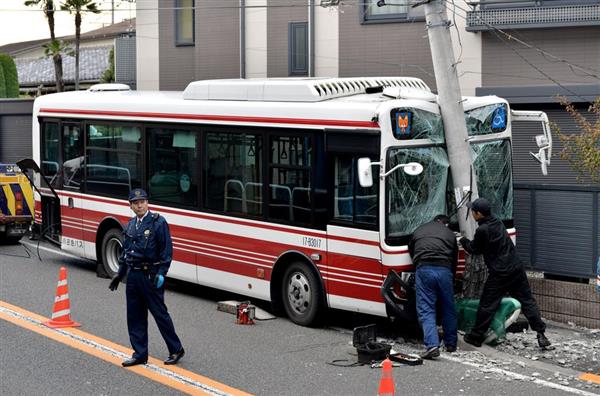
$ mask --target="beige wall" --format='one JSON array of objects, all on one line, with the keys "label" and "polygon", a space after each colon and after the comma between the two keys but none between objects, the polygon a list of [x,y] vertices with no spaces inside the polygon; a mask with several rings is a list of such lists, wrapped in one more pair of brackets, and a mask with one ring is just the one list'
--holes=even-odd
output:
[{"label": "beige wall", "polygon": [[[476,88],[481,86],[482,46],[480,33],[466,32],[466,13],[460,9],[468,10],[470,8],[464,0],[454,0],[457,7],[453,9],[451,5],[447,12],[447,16],[452,22],[456,24],[456,28],[452,27],[450,31],[452,39],[455,60],[458,62],[457,69],[461,91],[461,94],[467,96],[475,96],[475,92]],[[457,14],[454,17],[454,10]]]},{"label": "beige wall", "polygon": [[315,9],[315,71],[314,75],[318,77],[335,77],[339,76],[339,7],[325,8],[318,6],[318,0]]},{"label": "beige wall", "polygon": [[159,84],[159,21],[158,0],[137,0],[136,35],[136,66],[137,90],[159,90]]},{"label": "beige wall", "polygon": [[[259,78],[267,76],[267,7],[260,8],[246,8],[246,45],[245,49],[246,53],[246,78]],[[251,7],[266,6],[268,0],[246,0],[246,5]]]}]

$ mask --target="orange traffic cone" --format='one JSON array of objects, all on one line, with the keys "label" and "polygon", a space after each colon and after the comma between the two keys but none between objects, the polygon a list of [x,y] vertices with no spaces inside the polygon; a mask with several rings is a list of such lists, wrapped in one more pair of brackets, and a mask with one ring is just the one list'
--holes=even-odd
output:
[{"label": "orange traffic cone", "polygon": [[67,272],[65,267],[61,267],[60,269],[55,300],[51,320],[43,323],[45,325],[52,328],[69,327],[78,327],[80,324],[71,320],[70,315],[70,305],[67,282]]},{"label": "orange traffic cone", "polygon": [[379,386],[378,396],[394,396],[395,392],[395,388],[392,373],[392,364],[391,359],[387,358],[383,361],[382,370],[382,375]]}]

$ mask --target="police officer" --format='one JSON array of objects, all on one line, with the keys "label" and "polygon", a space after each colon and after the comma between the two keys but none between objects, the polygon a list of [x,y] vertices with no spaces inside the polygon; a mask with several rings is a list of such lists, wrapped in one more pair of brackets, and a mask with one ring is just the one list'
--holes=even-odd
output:
[{"label": "police officer", "polygon": [[136,215],[128,223],[124,231],[123,252],[119,259],[119,269],[117,275],[112,279],[109,287],[111,291],[116,290],[121,280],[128,274],[126,283],[127,317],[128,330],[131,344],[134,350],[132,358],[123,361],[122,365],[126,367],[147,363],[148,355],[148,329],[147,312],[150,311],[169,350],[169,357],[163,362],[168,365],[175,364],[184,356],[184,349],[175,331],[173,323],[164,301],[164,291],[163,284],[172,259],[172,243],[168,225],[165,219],[157,213],[151,213],[148,209],[148,195],[144,190],[139,188],[131,191],[129,197],[131,208]]}]

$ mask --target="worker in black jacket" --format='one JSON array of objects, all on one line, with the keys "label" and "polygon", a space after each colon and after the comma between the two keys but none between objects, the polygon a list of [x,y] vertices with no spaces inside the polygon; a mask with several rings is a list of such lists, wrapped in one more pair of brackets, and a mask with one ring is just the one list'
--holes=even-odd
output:
[{"label": "worker in black jacket", "polygon": [[439,339],[436,320],[436,305],[439,300],[442,317],[442,326],[444,330],[444,342],[447,352],[455,352],[457,343],[457,318],[454,303],[454,292],[453,281],[457,263],[458,246],[455,234],[448,228],[449,218],[444,215],[438,215],[430,222],[424,224],[416,229],[410,239],[408,247],[413,263],[416,267],[416,294],[417,314],[423,330],[426,351],[420,356],[425,359],[432,359],[439,356]]},{"label": "worker in black jacket", "polygon": [[482,254],[488,270],[488,277],[481,296],[475,324],[469,333],[464,336],[464,341],[478,347],[482,344],[483,340],[503,297],[507,294],[521,302],[522,310],[532,329],[536,331],[539,346],[545,348],[551,345],[544,333],[546,327],[532,294],[523,265],[518,256],[514,245],[502,221],[492,216],[490,204],[485,198],[479,198],[466,204],[472,211],[473,218],[477,221],[479,226],[475,232],[474,239],[470,240],[464,237],[459,241],[468,254]]}]

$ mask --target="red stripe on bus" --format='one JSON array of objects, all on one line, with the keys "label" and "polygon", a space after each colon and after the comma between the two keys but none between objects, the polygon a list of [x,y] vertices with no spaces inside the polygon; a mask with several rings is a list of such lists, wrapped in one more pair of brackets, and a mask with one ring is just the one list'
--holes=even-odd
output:
[{"label": "red stripe on bus", "polygon": [[[309,236],[321,238],[361,244],[375,246],[379,246],[379,242],[359,239],[334,235],[327,235],[326,232],[318,233],[307,230],[295,230],[273,225],[259,224],[241,219],[227,218],[219,218],[213,217],[199,213],[191,213],[171,208],[160,207],[159,213],[168,213],[185,216],[214,221],[221,221],[227,223],[277,231],[290,233],[302,236]],[[77,194],[61,191],[57,191],[58,195],[69,196],[104,203],[129,207],[128,203],[122,202],[116,202],[112,200],[81,194]],[[99,222],[105,218],[106,213],[96,212],[101,215],[94,218],[86,215],[92,210],[86,209],[83,210],[85,219],[97,219]],[[150,205],[151,210],[155,209],[156,205]],[[311,249],[311,251],[319,251],[319,249]],[[122,216],[117,216],[123,221]],[[125,220],[128,221],[130,217]]]},{"label": "red stripe on bus", "polygon": [[144,112],[116,111],[90,110],[65,109],[41,108],[39,113],[52,113],[71,114],[86,115],[127,117],[150,118],[179,119],[187,119],[209,121],[223,121],[236,122],[259,123],[287,124],[310,125],[336,126],[370,128],[379,128],[379,123],[372,121],[336,120],[312,119],[269,117],[261,117],[241,116],[219,115],[182,114]]}]

